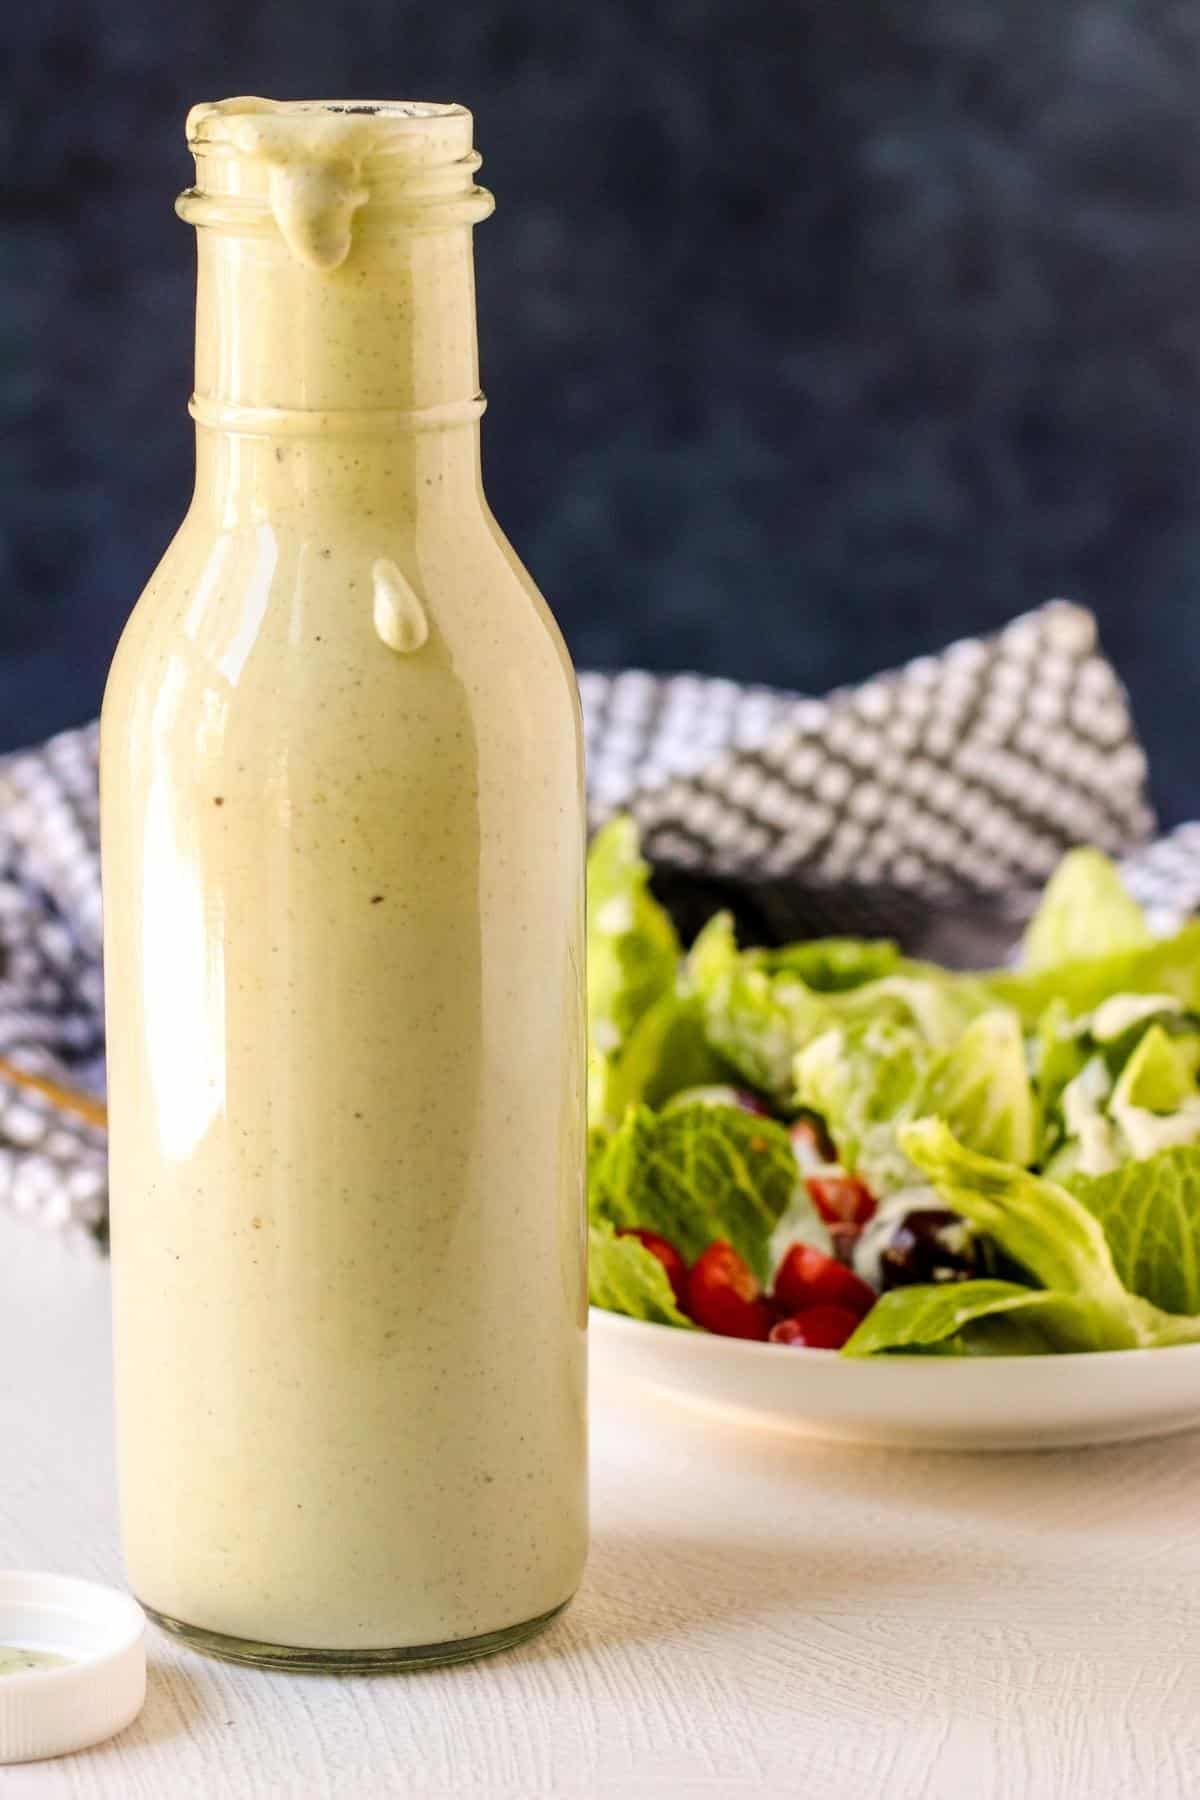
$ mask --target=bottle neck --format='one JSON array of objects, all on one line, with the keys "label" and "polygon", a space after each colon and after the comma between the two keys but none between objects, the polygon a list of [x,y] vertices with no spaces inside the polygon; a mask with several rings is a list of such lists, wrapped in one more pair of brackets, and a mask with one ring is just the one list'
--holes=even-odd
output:
[{"label": "bottle neck", "polygon": [[470,227],[402,234],[388,245],[364,234],[344,263],[329,273],[300,262],[283,243],[202,230],[199,235],[195,393],[191,405],[197,428],[197,501],[215,503],[224,518],[261,518],[299,504],[306,511],[394,502],[400,493],[479,498],[479,420],[484,404],[479,388],[472,247]]},{"label": "bottle neck", "polygon": [[479,389],[471,225],[491,210],[491,197],[472,182],[479,163],[465,109],[412,103],[281,103],[238,99],[193,109],[187,129],[197,163],[197,185],[181,197],[178,211],[198,227],[196,378],[191,409],[197,424],[197,502],[215,504],[223,518],[259,518],[293,507],[367,510],[410,498],[479,495],[478,421],[484,405]]}]

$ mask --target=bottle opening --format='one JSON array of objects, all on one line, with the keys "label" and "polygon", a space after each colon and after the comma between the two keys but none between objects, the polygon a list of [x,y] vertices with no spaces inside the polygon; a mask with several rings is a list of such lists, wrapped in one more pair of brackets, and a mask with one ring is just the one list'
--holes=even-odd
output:
[{"label": "bottle opening", "polygon": [[458,103],[363,99],[276,101],[253,95],[193,106],[187,120],[187,140],[197,162],[197,185],[182,196],[177,210],[192,223],[228,229],[250,228],[257,213],[272,220],[293,252],[304,262],[324,271],[339,267],[349,253],[357,214],[365,225],[382,211],[401,224],[405,214],[424,228],[482,218],[491,210],[491,198],[473,179],[481,160],[473,147],[473,115]]},{"label": "bottle opening", "polygon": [[413,101],[323,101],[312,103],[292,103],[301,111],[310,107],[338,114],[364,116],[382,116],[394,118],[423,119],[465,115],[467,109],[456,103]]},{"label": "bottle opening", "polygon": [[427,138],[440,147],[472,147],[472,113],[459,103],[415,100],[351,99],[274,100],[256,96],[240,96],[192,107],[187,119],[187,139],[192,148],[227,145],[245,152],[282,139],[316,148],[329,135],[349,148],[378,153],[387,149],[388,138],[409,142]]},{"label": "bottle opening", "polygon": [[313,99],[278,101],[256,96],[241,96],[214,103],[203,103],[193,109],[193,115],[219,114],[226,119],[236,117],[300,116],[327,113],[349,116],[419,121],[432,119],[470,117],[468,109],[458,103],[416,100],[357,99]]}]

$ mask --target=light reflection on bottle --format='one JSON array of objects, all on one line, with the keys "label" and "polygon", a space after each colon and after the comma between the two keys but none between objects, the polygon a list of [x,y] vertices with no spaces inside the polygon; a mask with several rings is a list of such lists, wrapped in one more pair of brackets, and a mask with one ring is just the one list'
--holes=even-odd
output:
[{"label": "light reflection on bottle", "polygon": [[[183,1159],[194,1151],[225,1105],[225,1026],[224,923],[220,886],[205,883],[197,861],[198,836],[179,812],[180,790],[171,775],[171,761],[163,754],[149,785],[145,817],[142,981],[149,1079],[154,1093],[162,1152],[171,1159]],[[153,708],[152,732],[161,738],[176,730],[180,701],[189,684],[185,663],[179,658],[171,664]],[[208,686],[197,725],[197,736],[221,734],[227,702],[222,694]]]}]

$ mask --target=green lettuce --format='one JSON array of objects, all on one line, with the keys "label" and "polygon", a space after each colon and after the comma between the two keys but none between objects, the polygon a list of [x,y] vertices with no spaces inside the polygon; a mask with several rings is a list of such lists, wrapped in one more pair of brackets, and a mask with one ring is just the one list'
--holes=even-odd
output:
[{"label": "green lettuce", "polygon": [[694,1328],[677,1304],[666,1272],[661,1262],[633,1236],[618,1236],[611,1225],[601,1222],[591,1224],[589,1231],[589,1299],[593,1305],[643,1320],[686,1328]]},{"label": "green lettuce", "polygon": [[786,967],[773,976],[761,952],[738,951],[731,917],[724,913],[713,916],[696,939],[687,962],[687,982],[702,1004],[708,1041],[749,1085],[782,1101],[791,1096],[793,1059],[798,1048],[820,1032],[832,1017],[829,1001],[809,988],[800,977]]},{"label": "green lettuce", "polygon": [[762,1281],[770,1274],[770,1238],[799,1184],[799,1175],[788,1132],[776,1122],[735,1109],[698,1102],[657,1115],[644,1106],[632,1110],[606,1144],[593,1167],[590,1189],[591,1218],[619,1227],[637,1226],[661,1234],[691,1262],[716,1238],[730,1242]]},{"label": "green lettuce", "polygon": [[1098,849],[1079,848],[1064,855],[1049,883],[1022,942],[1021,965],[1029,971],[1052,970],[1063,964],[1142,949],[1154,940],[1142,909],[1126,889],[1116,865]]},{"label": "green lettuce", "polygon": [[1170,1147],[1200,1142],[1200,1093],[1196,1085],[1191,1043],[1185,1038],[1172,1038],[1160,1023],[1151,1024],[1117,1079],[1108,1108],[1132,1159],[1141,1160]]},{"label": "green lettuce", "polygon": [[639,853],[637,829],[632,820],[623,816],[612,819],[595,837],[588,856],[588,924],[589,992],[594,1030],[605,1052],[615,1049],[653,1002],[674,986],[680,958],[680,943],[668,914],[649,892],[649,869]]},{"label": "green lettuce", "polygon": [[941,1116],[957,1139],[986,1154],[1019,1163],[1032,1162],[1038,1144],[1038,1112],[1027,1069],[1023,1037],[1017,1016],[1008,1009],[993,1009],[976,1017],[947,1049],[937,1049],[912,1025],[883,1016],[834,1027],[799,1053],[795,1065],[796,1101],[823,1115],[844,1165],[862,1175],[878,1198],[912,1184],[916,1172],[900,1144],[901,1125],[924,1115]]},{"label": "green lettuce", "polygon": [[1143,1034],[1136,1048],[1126,1063],[1114,1090],[1113,1104],[1164,1114],[1175,1112],[1196,1096],[1194,1072],[1190,1059],[1181,1045],[1170,1037],[1161,1024],[1154,1022]]},{"label": "green lettuce", "polygon": [[731,917],[722,913],[710,920],[695,942],[687,963],[687,983],[702,1000],[707,1040],[748,1083],[786,1105],[791,1102],[795,1057],[827,1031],[843,1025],[849,1035],[878,1026],[912,1032],[913,1041],[932,1049],[949,1049],[990,1001],[989,989],[976,978],[954,976],[925,964],[904,962],[890,943],[826,938],[776,951],[738,950]]},{"label": "green lettuce", "polygon": [[1200,1317],[1176,1318],[1125,1285],[1100,1216],[1060,1183],[963,1148],[940,1120],[924,1119],[902,1129],[901,1145],[948,1205],[1028,1272],[1033,1283],[1087,1305],[1096,1349],[1115,1349],[1200,1340]]},{"label": "green lettuce", "polygon": [[1195,1017],[1169,996],[1114,995],[1081,1019],[1069,1020],[1061,1003],[1048,1009],[1035,1034],[1034,1059],[1045,1121],[1040,1159],[1046,1172],[1059,1180],[1077,1172],[1096,1176],[1113,1170],[1129,1159],[1142,1159],[1168,1146],[1200,1141],[1200,1092],[1196,1080],[1200,1056],[1200,1036]]},{"label": "green lettuce", "polygon": [[1200,1148],[1167,1149],[1141,1162],[1130,1162],[1110,1173],[1091,1179],[1078,1177],[1069,1182],[1071,1193],[1101,1227],[1120,1280],[1134,1293],[1172,1314],[1200,1314]]},{"label": "green lettuce", "polygon": [[1081,1072],[1090,1055],[1086,1040],[1063,1000],[1054,1000],[1043,1012],[1030,1036],[1029,1055],[1032,1082],[1043,1124],[1045,1149],[1053,1148],[1061,1134],[1061,1102],[1063,1093]]},{"label": "green lettuce", "polygon": [[887,1352],[1026,1354],[1039,1350],[1112,1350],[1200,1341],[1200,1150],[1174,1150],[1092,1181],[1078,1180],[1073,1189],[963,1148],[939,1120],[921,1120],[903,1129],[900,1140],[912,1161],[926,1173],[942,1200],[1028,1271],[1034,1286],[992,1281],[900,1288],[883,1296],[845,1347],[846,1355],[869,1355]]},{"label": "green lettuce", "polygon": [[1142,909],[1125,887],[1117,867],[1099,850],[1083,848],[1067,853],[1050,880],[1023,940],[1019,968],[987,977],[996,996],[1017,1008],[1026,1024],[1033,1028],[1049,1006],[1055,1005],[1077,1020],[1117,996],[1161,995],[1193,1008],[1200,1002],[1200,924],[1193,923],[1169,939],[1155,940]]},{"label": "green lettuce", "polygon": [[896,972],[832,999],[831,1005],[839,1019],[849,1024],[865,1018],[887,1018],[912,1028],[930,1049],[945,1050],[956,1044],[971,1021],[993,1004],[987,990],[973,977],[952,975],[923,964],[910,964]]},{"label": "green lettuce", "polygon": [[1096,1349],[1096,1323],[1087,1304],[1063,1295],[999,1280],[981,1279],[930,1286],[896,1288],[883,1294],[842,1349],[846,1356],[863,1357],[889,1352],[931,1352],[939,1354],[1038,1354]]},{"label": "green lettuce", "polygon": [[632,1083],[615,1079],[635,1026],[653,1007],[675,991],[681,957],[680,943],[670,918],[649,892],[649,868],[640,855],[636,825],[629,817],[618,816],[601,828],[588,854],[587,991],[589,1057],[589,1118],[594,1124],[614,1124]]},{"label": "green lettuce", "polygon": [[835,1024],[798,1053],[794,1065],[795,1104],[820,1114],[833,1138],[841,1165],[859,1174],[878,1198],[911,1184],[914,1170],[898,1144],[898,1126],[915,1115],[924,1077],[934,1054],[915,1029],[890,1017],[864,1018],[851,1025]]},{"label": "green lettuce", "polygon": [[922,1113],[940,1116],[957,1139],[975,1151],[1005,1161],[1027,1165],[1034,1160],[1040,1135],[1038,1109],[1027,1068],[1024,1039],[1018,1016],[1009,1009],[995,1008],[974,1019],[953,1047],[944,1051],[930,1064],[918,1102]]},{"label": "green lettuce", "polygon": [[982,978],[995,1000],[1015,1007],[1027,1027],[1034,1030],[1048,1007],[1058,1001],[1072,1018],[1092,1012],[1114,996],[1147,995],[1168,996],[1192,1011],[1200,1011],[1200,921],[1190,923],[1174,936],[1154,942],[1143,949],[1127,949],[1110,954],[1076,959],[1045,969],[1020,969],[990,973]]},{"label": "green lettuce", "polygon": [[1198,1023],[1194,1015],[1186,1011],[1181,1001],[1172,995],[1151,993],[1139,994],[1113,993],[1076,1025],[1095,1043],[1102,1047],[1107,1062],[1114,1074],[1119,1073],[1151,1025],[1157,1024],[1173,1039],[1192,1038],[1191,1063],[1193,1074],[1200,1064]]},{"label": "green lettuce", "polygon": [[761,965],[769,975],[792,974],[814,992],[835,993],[851,990],[899,971],[903,960],[895,942],[882,939],[825,938],[795,943],[762,953]]},{"label": "green lettuce", "polygon": [[731,1068],[706,1041],[703,1006],[697,995],[672,991],[661,996],[638,1020],[620,1052],[610,1059],[604,1078],[604,1090],[592,1106],[593,1117],[611,1128],[620,1123],[631,1105],[644,1104],[656,1110],[684,1090],[729,1082]]},{"label": "green lettuce", "polygon": [[1063,1187],[1018,1167],[974,1152],[959,1144],[943,1121],[925,1118],[901,1129],[902,1147],[947,1204],[992,1240],[1043,1287],[1086,1295],[1110,1305],[1118,1315],[1128,1297],[1115,1268],[1105,1235],[1097,1220]]}]

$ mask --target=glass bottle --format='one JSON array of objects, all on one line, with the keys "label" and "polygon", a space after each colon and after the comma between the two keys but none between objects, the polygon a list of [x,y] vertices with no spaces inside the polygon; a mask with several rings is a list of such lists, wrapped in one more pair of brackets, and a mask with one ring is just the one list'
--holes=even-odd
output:
[{"label": "glass bottle", "polygon": [[513,1644],[550,1619],[575,1591],[585,1552],[585,1323],[581,738],[576,690],[560,633],[482,498],[471,226],[489,212],[467,110],[454,104],[233,101],[193,109],[187,125],[198,177],[178,208],[198,229],[195,497],[130,619],[108,680],[101,737],[118,1449],[126,1557],[135,1593],[162,1624],[204,1649],[282,1667],[392,1666],[456,1660]]}]

